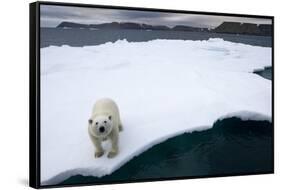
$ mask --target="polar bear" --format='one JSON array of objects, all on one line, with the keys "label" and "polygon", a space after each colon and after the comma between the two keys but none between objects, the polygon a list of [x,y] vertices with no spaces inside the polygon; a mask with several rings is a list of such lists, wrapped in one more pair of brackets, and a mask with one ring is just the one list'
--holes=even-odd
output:
[{"label": "polar bear", "polygon": [[108,98],[105,98],[98,100],[95,104],[92,111],[92,114],[88,122],[88,132],[91,140],[95,147],[95,156],[96,158],[101,157],[104,153],[101,142],[109,139],[111,142],[111,149],[107,156],[108,158],[112,158],[116,156],[118,153],[119,149],[118,147],[119,131],[122,131],[122,123],[121,125],[119,110],[117,104],[112,100]]}]

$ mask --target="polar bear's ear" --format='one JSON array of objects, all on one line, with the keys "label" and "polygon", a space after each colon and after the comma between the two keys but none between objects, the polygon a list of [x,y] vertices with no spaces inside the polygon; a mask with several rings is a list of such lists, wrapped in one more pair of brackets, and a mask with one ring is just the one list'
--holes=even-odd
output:
[{"label": "polar bear's ear", "polygon": [[112,118],[111,114],[110,116],[109,114],[108,119],[111,120]]}]

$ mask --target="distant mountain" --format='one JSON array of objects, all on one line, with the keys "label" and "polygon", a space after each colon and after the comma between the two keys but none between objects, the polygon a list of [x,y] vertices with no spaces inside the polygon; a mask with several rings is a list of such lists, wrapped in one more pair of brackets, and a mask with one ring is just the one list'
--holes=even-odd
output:
[{"label": "distant mountain", "polygon": [[250,23],[229,22],[223,22],[223,23],[214,29],[213,28],[212,32],[221,33],[241,34],[256,35],[270,36],[272,32],[272,25],[268,24],[263,24],[259,25]]},{"label": "distant mountain", "polygon": [[172,28],[172,30],[179,31],[185,31],[200,32],[206,32],[209,30],[206,28],[193,27],[184,25],[176,25],[176,26]]},{"label": "distant mountain", "polygon": [[57,27],[58,28],[89,28],[89,25],[85,24],[82,24],[70,22],[64,22],[60,23]]},{"label": "distant mountain", "polygon": [[97,24],[82,24],[70,22],[62,22],[56,27],[59,28],[77,28],[94,29],[92,28],[101,29],[134,29],[153,30],[170,30],[170,28],[166,26],[162,25],[153,25],[143,24],[128,22],[121,22],[123,23],[116,22]]},{"label": "distant mountain", "polygon": [[125,22],[116,22],[97,24],[83,24],[71,22],[62,22],[56,27],[59,28],[72,28],[95,29],[127,29],[150,30],[160,30],[179,31],[202,32],[228,33],[233,34],[242,34],[255,35],[270,36],[272,32],[272,25],[268,24],[263,24],[259,25],[251,23],[228,22],[223,22],[222,24],[211,30],[207,28],[194,27],[183,25],[177,25],[171,28],[167,26],[163,25],[150,25],[141,23]]},{"label": "distant mountain", "polygon": [[179,25],[172,28],[167,27],[169,26],[161,25],[153,25],[143,24],[128,22],[120,22],[122,23],[116,22],[107,23],[97,24],[82,24],[70,22],[62,22],[56,27],[59,28],[75,28],[94,29],[130,29],[149,30],[163,30],[190,31],[205,31],[205,28],[199,28],[187,26]]}]

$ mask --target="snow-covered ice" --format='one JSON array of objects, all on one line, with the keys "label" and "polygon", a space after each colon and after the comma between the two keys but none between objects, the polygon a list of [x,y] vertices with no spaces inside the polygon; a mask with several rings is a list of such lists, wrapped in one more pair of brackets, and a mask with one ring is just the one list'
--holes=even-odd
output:
[{"label": "snow-covered ice", "polygon": [[[52,46],[41,49],[41,184],[51,184],[58,183],[73,175],[89,175],[99,177],[110,174],[119,168],[131,159],[154,145],[174,136],[187,132],[209,129],[216,120],[227,117],[236,116],[243,119],[266,120],[271,120],[271,81],[252,73],[256,69],[262,69],[267,66],[271,66],[271,48],[261,47],[229,42],[219,39],[210,39],[206,41],[163,40],[155,40],[147,42],[128,42],[124,40],[120,40],[114,43],[108,43],[96,46],[76,47],[63,46],[59,47]],[[119,107],[124,129],[120,134],[120,154],[112,159],[108,159],[105,155],[99,159],[94,158],[94,148],[87,133],[88,121],[94,101],[103,97],[108,97],[114,99]],[[108,148],[110,144],[105,142],[104,146]]]}]

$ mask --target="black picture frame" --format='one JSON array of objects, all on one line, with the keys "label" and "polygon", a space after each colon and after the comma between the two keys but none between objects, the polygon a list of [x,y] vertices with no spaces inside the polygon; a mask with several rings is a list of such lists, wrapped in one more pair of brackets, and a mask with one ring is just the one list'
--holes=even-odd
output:
[{"label": "black picture frame", "polygon": [[274,69],[274,17],[271,16],[240,14],[228,13],[206,12],[195,11],[162,9],[150,8],[130,7],[118,6],[98,5],[74,3],[46,2],[39,2],[29,3],[29,36],[30,42],[29,57],[30,61],[29,70],[30,68],[29,83],[30,88],[29,91],[29,123],[30,121],[29,130],[29,185],[34,188],[50,188],[57,187],[80,186],[88,185],[109,184],[125,183],[140,182],[185,179],[202,178],[219,177],[234,176],[245,175],[268,174],[274,173],[274,151],[272,153],[273,162],[272,163],[272,171],[263,173],[257,172],[245,173],[247,174],[234,173],[230,175],[210,175],[204,176],[184,177],[186,176],[179,177],[148,179],[141,179],[126,181],[111,181],[107,183],[90,183],[70,185],[46,185],[42,186],[40,183],[40,5],[47,5],[66,6],[75,7],[100,8],[107,9],[130,10],[136,10],[157,12],[174,13],[196,14],[211,15],[226,16],[237,17],[260,18],[271,19],[272,23],[272,63],[272,123],[273,127],[272,142],[272,149],[274,150]]}]

